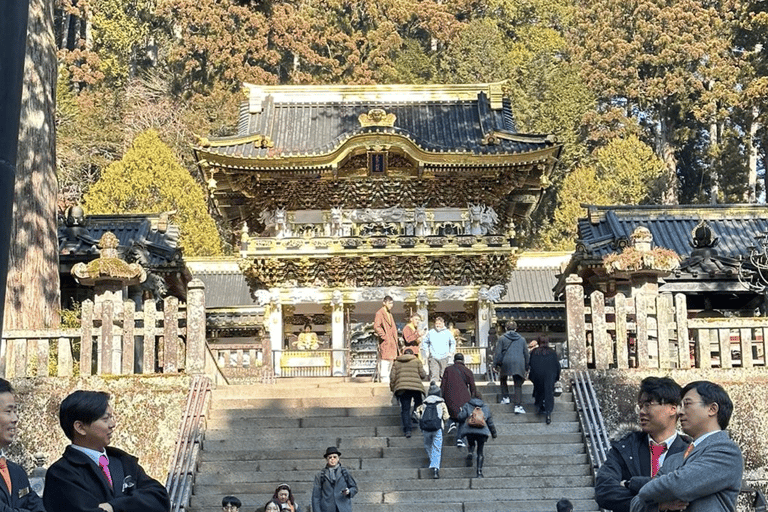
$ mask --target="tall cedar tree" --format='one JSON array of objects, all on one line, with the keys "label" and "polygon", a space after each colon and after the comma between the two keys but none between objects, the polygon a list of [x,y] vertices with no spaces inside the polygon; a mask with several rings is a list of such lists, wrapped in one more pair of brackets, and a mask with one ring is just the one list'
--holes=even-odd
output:
[{"label": "tall cedar tree", "polygon": [[181,165],[171,149],[161,141],[156,131],[149,130],[135,137],[132,147],[124,154],[122,159],[111,164],[104,170],[101,177],[84,196],[86,210],[92,214],[146,213],[177,212],[171,219],[179,225],[181,233],[181,245],[186,256],[205,256],[221,254],[221,244],[213,219],[208,213],[203,189]]},{"label": "tall cedar tree", "polygon": [[57,64],[53,28],[53,3],[46,0],[30,0],[20,125],[18,157],[16,172],[10,252],[4,316],[4,329],[38,329],[58,327],[60,302],[56,213],[57,186],[55,152],[55,95]]},{"label": "tall cedar tree", "polygon": [[700,122],[708,125],[716,120],[715,116],[731,93],[732,84],[726,82],[737,74],[728,56],[732,48],[730,40],[724,36],[723,19],[716,9],[696,0],[665,2],[657,0],[639,0],[628,2],[621,0],[579,0],[574,33],[574,54],[582,69],[582,76],[595,93],[605,114],[620,110],[628,117],[634,117],[645,129],[647,142],[655,145],[656,154],[665,162],[666,189],[662,198],[664,204],[678,203],[679,184],[676,154],[691,135],[687,120],[691,114]]}]

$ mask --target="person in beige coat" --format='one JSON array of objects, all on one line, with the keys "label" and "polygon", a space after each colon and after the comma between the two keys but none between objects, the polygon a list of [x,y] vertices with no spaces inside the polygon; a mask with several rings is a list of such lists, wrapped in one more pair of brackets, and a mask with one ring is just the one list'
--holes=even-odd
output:
[{"label": "person in beige coat", "polygon": [[401,355],[396,358],[390,373],[390,389],[400,401],[401,409],[401,421],[405,437],[410,438],[412,429],[411,408],[416,408],[422,403],[425,393],[423,381],[427,377],[421,361],[413,354],[413,350],[409,348]]}]

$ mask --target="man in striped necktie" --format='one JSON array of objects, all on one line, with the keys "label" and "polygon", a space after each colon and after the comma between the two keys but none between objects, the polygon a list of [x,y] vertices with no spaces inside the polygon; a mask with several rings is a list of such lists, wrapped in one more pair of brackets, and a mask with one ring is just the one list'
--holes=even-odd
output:
[{"label": "man in striped necktie", "polygon": [[46,476],[44,503],[47,512],[167,512],[170,506],[167,492],[164,486],[147,475],[134,457],[118,449],[109,446],[116,424],[108,393],[91,391],[76,391],[64,399],[60,406],[59,416],[61,426],[65,434],[72,442],[65,450],[63,456],[48,469]]},{"label": "man in striped necktie", "polygon": [[8,381],[0,378],[0,474],[2,478],[0,484],[0,502],[3,508],[34,512],[45,512],[42,500],[31,487],[27,475],[22,467],[6,458],[6,453],[17,432],[18,413],[13,390]]}]

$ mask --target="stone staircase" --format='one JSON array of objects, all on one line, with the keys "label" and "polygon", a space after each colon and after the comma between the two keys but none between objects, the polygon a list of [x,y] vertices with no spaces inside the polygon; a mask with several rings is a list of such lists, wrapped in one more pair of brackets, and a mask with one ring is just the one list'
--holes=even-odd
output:
[{"label": "stone staircase", "polygon": [[466,450],[455,448],[453,433],[445,441],[440,480],[431,478],[420,432],[416,427],[412,439],[404,438],[399,421],[399,407],[391,405],[391,394],[386,384],[322,379],[279,379],[275,385],[240,385],[218,388],[214,393],[190,507],[192,512],[211,512],[219,510],[223,495],[237,495],[243,502],[242,512],[252,512],[268,500],[279,482],[289,483],[303,512],[309,510],[314,475],[325,465],[323,454],[327,446],[337,446],[342,453],[341,462],[357,481],[359,493],[353,500],[353,510],[369,512],[400,512],[420,510],[435,512],[463,512],[554,511],[557,500],[566,497],[573,502],[577,511],[595,511],[593,481],[571,393],[558,397],[550,426],[533,413],[530,382],[523,387],[526,415],[514,415],[511,406],[498,404],[498,385],[479,383],[479,388],[490,405],[499,436],[485,445],[484,478],[475,478],[475,469],[465,467]]}]

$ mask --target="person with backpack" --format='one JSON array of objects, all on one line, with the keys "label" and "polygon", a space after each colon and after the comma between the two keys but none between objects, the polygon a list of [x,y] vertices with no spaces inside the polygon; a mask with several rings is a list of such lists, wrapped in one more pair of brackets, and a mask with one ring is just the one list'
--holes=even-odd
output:
[{"label": "person with backpack", "polygon": [[490,435],[496,439],[497,433],[489,407],[483,402],[481,393],[477,390],[472,399],[464,405],[459,413],[458,418],[462,423],[459,429],[458,436],[466,438],[468,446],[468,453],[466,457],[466,466],[471,467],[473,463],[473,452],[477,444],[477,463],[476,476],[481,478],[483,477],[484,449],[484,445]]},{"label": "person with backpack", "polygon": [[390,389],[399,400],[401,407],[401,421],[404,434],[406,438],[410,438],[412,429],[411,410],[417,407],[422,403],[424,392],[424,386],[422,382],[427,376],[422,364],[411,348],[407,348],[404,354],[397,357],[391,370],[389,378]]},{"label": "person with backpack", "polygon": [[425,450],[430,461],[430,468],[434,479],[440,479],[439,472],[441,461],[441,455],[442,451],[444,422],[449,419],[449,414],[448,409],[441,395],[440,389],[433,380],[430,384],[427,398],[424,401],[416,410],[416,415],[419,419],[419,427],[422,432]]}]

